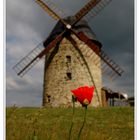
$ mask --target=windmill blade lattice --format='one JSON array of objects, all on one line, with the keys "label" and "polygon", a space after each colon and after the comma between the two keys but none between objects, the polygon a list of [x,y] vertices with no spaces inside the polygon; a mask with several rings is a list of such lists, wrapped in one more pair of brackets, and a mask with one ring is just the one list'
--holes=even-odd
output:
[{"label": "windmill blade lattice", "polygon": [[16,72],[18,74],[16,75],[23,76],[38,62],[45,54],[47,54],[55,45],[56,47],[56,44],[62,40],[63,36],[63,34],[66,32],[63,32],[57,36],[45,49],[43,45],[44,44],[40,44],[34,49],[26,56],[17,63],[13,68]]},{"label": "windmill blade lattice", "polygon": [[90,0],[82,9],[78,11],[75,15],[76,20],[74,21],[72,25],[74,25],[79,21],[86,15],[90,12],[92,8],[96,6],[101,0]]},{"label": "windmill blade lattice", "polygon": [[54,3],[50,0],[47,0],[46,2],[49,7],[56,13],[62,17],[60,18],[63,18],[67,16],[67,14]]},{"label": "windmill blade lattice", "polygon": [[91,48],[104,62],[115,72],[120,76],[121,76],[124,71],[108,56],[103,50],[100,50],[100,53],[97,52],[97,48],[96,45],[83,33],[81,32],[77,34],[77,37]]},{"label": "windmill blade lattice", "polygon": [[22,59],[16,64],[13,68],[17,74],[18,75],[22,77],[23,76],[39,61],[39,57],[37,57],[40,52],[42,52],[42,51],[44,48],[42,43],[41,42],[38,46],[31,51]]},{"label": "windmill blade lattice", "polygon": [[[100,69],[102,69],[102,73],[103,73],[109,76],[109,78],[114,79],[115,77],[115,76],[119,75],[121,76],[124,71],[107,55],[103,50],[100,50],[100,54],[97,55],[93,54],[93,50],[88,50],[84,43],[82,43],[78,46],[82,52],[83,55],[88,57],[93,60],[94,60],[93,63],[94,64]],[[101,60],[101,64],[99,58],[97,57],[100,56],[102,61]],[[113,69],[110,67],[111,64],[112,68],[113,66]],[[118,70],[118,73],[115,72]],[[107,64],[106,62],[107,62],[109,63]],[[113,70],[114,69],[115,69],[115,71]],[[101,56],[102,54],[102,58]],[[110,64],[109,66],[108,64]]]},{"label": "windmill blade lattice", "polygon": [[103,0],[97,4],[84,18],[84,19],[88,21],[92,19],[94,17],[98,15],[98,13],[102,11],[112,0]]},{"label": "windmill blade lattice", "polygon": [[41,0],[35,0],[35,2],[39,4],[52,18],[56,20],[60,20],[60,17],[58,15],[62,16],[61,17],[61,18],[66,17],[66,14],[61,10],[57,7],[57,5],[52,2],[53,1],[47,0],[47,6],[46,3],[45,3]]},{"label": "windmill blade lattice", "polygon": [[[75,21],[72,23],[69,29],[71,28],[71,26],[73,26],[79,21],[86,15],[90,12],[92,8],[96,6],[101,0],[91,0],[82,8],[76,13],[74,17],[75,17]],[[53,8],[49,7],[51,6],[50,2],[46,4],[46,3],[41,0],[36,0],[36,1],[48,14],[56,20],[60,20],[66,27],[68,27],[66,26],[71,24],[65,22],[62,18],[63,17],[60,17],[59,13],[55,12],[55,8],[51,7]]]}]

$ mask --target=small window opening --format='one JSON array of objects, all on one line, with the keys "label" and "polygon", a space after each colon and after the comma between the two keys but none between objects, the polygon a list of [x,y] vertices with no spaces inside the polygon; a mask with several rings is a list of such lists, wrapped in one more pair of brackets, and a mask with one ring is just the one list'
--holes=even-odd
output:
[{"label": "small window opening", "polygon": [[66,73],[67,75],[67,79],[70,80],[72,79],[72,74],[70,72]]},{"label": "small window opening", "polygon": [[50,95],[46,96],[48,97],[48,103],[50,103],[51,99],[50,101],[51,96]]},{"label": "small window opening", "polygon": [[71,60],[71,56],[67,55],[66,58],[67,58],[67,62],[69,62],[70,64]]}]

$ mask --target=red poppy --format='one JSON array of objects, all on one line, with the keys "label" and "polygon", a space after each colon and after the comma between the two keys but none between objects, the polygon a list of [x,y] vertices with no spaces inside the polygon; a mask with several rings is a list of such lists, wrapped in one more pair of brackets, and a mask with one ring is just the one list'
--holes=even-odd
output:
[{"label": "red poppy", "polygon": [[71,90],[71,91],[76,99],[84,106],[88,106],[86,105],[90,104],[91,101],[93,96],[94,87],[92,86],[93,87],[83,86],[85,87],[80,87],[74,90]]}]

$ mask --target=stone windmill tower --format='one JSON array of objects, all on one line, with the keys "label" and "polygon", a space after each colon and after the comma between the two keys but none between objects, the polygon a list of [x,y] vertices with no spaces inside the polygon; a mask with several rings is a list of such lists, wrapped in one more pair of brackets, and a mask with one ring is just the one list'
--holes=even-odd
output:
[{"label": "stone windmill tower", "polygon": [[[91,105],[98,106],[101,101],[102,76],[101,75],[101,64],[100,57],[94,52],[84,43],[75,36],[76,35],[71,34],[71,37],[64,37],[56,47],[52,49],[48,55],[46,55],[45,63],[44,78],[44,88],[43,105],[45,106],[49,105],[54,106],[70,106],[71,104],[71,94],[70,90],[82,86],[87,85],[92,86],[92,85],[96,86],[96,91],[94,96],[96,96],[91,104]],[[101,45],[96,39],[95,35],[94,34],[88,25],[86,21],[81,21],[72,29],[74,29],[79,32],[83,32],[85,34],[92,40],[96,42],[97,50],[100,51]],[[61,22],[58,22],[58,23],[55,27],[50,35],[46,40],[44,43],[44,46],[47,46],[52,38],[58,34],[58,30],[63,30]],[[69,17],[65,20],[70,23],[73,22],[73,17]],[[93,63],[95,60],[98,61],[98,66],[97,66]]]},{"label": "stone windmill tower", "polygon": [[[22,76],[30,69],[45,55],[44,79],[43,92],[43,106],[63,107],[67,107],[71,106],[71,95],[70,90],[74,89],[78,87],[87,85],[88,86],[95,86],[94,101],[91,102],[91,106],[101,106],[102,104],[101,90],[102,86],[102,69],[110,68],[110,73],[113,77],[115,73],[120,76],[124,71],[103,52],[101,43],[97,40],[95,35],[89,26],[86,20],[82,19],[92,10],[90,9],[95,9],[92,16],[94,16],[111,0],[91,0],[78,12],[73,16],[62,18],[51,8],[41,0],[36,0],[37,3],[54,18],[58,20],[58,22],[47,39],[43,43],[43,44],[38,46],[33,50],[24,58],[16,65],[15,64],[14,68],[18,75]],[[100,63],[104,62],[104,64]]]}]

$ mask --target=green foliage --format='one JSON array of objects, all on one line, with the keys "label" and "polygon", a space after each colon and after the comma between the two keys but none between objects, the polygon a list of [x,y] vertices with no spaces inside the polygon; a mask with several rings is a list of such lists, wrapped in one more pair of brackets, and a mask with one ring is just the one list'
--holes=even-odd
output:
[{"label": "green foliage", "polygon": [[[17,108],[13,107],[11,108],[7,108],[6,111],[6,139],[9,140],[68,140],[69,131],[71,123],[72,115],[72,108]],[[113,108],[88,108],[87,111],[87,119],[81,135],[81,140],[134,140],[134,108],[132,107],[115,107]],[[71,140],[77,140],[77,136],[80,128],[81,128],[83,120],[84,108],[76,108],[75,111],[74,124],[73,126]]]}]

